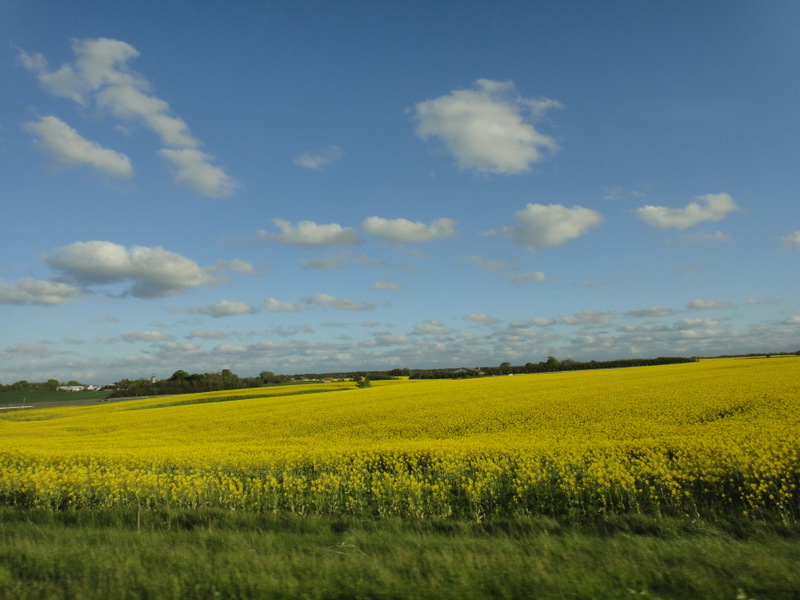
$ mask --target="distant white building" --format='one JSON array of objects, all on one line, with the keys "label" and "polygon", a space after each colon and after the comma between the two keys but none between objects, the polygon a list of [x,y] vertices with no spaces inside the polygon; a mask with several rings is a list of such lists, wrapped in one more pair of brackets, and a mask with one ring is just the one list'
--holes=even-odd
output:
[{"label": "distant white building", "polygon": [[85,386],[75,385],[66,385],[57,387],[57,391],[61,391],[74,392],[84,391],[86,389]]}]

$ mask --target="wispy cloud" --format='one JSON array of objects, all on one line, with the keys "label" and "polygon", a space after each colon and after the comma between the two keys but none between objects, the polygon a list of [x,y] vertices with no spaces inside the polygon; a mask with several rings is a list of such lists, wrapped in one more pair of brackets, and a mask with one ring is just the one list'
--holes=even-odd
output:
[{"label": "wispy cloud", "polygon": [[385,290],[392,290],[397,291],[406,289],[405,287],[392,281],[383,280],[381,281],[377,281],[372,285],[371,289],[376,291]]},{"label": "wispy cloud", "polygon": [[187,312],[194,314],[201,314],[210,316],[216,318],[238,315],[249,314],[256,312],[255,308],[244,302],[238,302],[223,300],[212,305],[197,307],[191,307],[187,308]]},{"label": "wispy cloud", "polygon": [[675,313],[671,308],[662,306],[656,306],[647,308],[637,309],[626,312],[626,316],[638,318],[644,318],[651,317],[649,318],[671,316]]},{"label": "wispy cloud", "polygon": [[70,284],[47,281],[30,278],[24,278],[14,283],[10,283],[0,280],[0,304],[7,304],[20,305],[24,304],[51,305],[64,304],[81,298],[84,294],[80,289]]},{"label": "wispy cloud", "polygon": [[[88,106],[92,101],[118,118],[142,123],[158,134],[167,147],[159,152],[177,167],[176,182],[210,196],[223,196],[231,193],[237,187],[234,181],[222,168],[211,165],[212,157],[198,150],[200,143],[191,133],[185,121],[171,113],[168,103],[152,94],[149,80],[128,68],[128,62],[140,55],[134,47],[120,40],[99,38],[95,39],[72,40],[72,48],[76,58],[73,64],[64,64],[56,70],[49,70],[47,58],[38,53],[30,54],[24,51],[19,51],[19,60],[24,68],[36,75],[45,90],[54,95],[69,98],[82,106]],[[72,149],[61,149],[61,155],[87,153],[86,143],[77,133],[61,132],[61,142],[77,146]],[[124,172],[124,160],[118,157],[115,168]],[[104,161],[113,160],[107,152]]]},{"label": "wispy cloud", "polygon": [[301,312],[309,309],[308,305],[303,303],[295,303],[280,301],[274,298],[270,298],[264,301],[264,307],[270,312]]},{"label": "wispy cloud", "polygon": [[359,304],[351,300],[339,298],[331,295],[321,293],[303,298],[303,302],[309,304],[324,305],[338,310],[359,311],[367,311],[376,309],[374,304]]},{"label": "wispy cloud", "polygon": [[326,166],[330,165],[341,160],[345,155],[344,150],[338,146],[332,145],[318,152],[309,152],[303,153],[295,157],[293,161],[295,165],[308,169],[315,170],[319,170]]},{"label": "wispy cloud", "polygon": [[687,307],[691,310],[726,310],[731,308],[732,306],[728,301],[719,301],[699,299],[696,299],[688,303]]},{"label": "wispy cloud", "polygon": [[464,317],[464,321],[473,322],[485,325],[495,325],[501,323],[502,321],[491,316],[485,313],[471,313]]},{"label": "wispy cloud", "polygon": [[501,276],[502,279],[509,281],[515,284],[520,285],[531,283],[541,283],[546,281],[547,277],[544,272],[538,271],[532,272],[514,274],[510,274]]},{"label": "wispy cloud", "polygon": [[39,137],[37,145],[58,161],[68,165],[78,165],[85,164],[114,177],[127,178],[133,176],[134,172],[128,156],[90,141],[82,137],[77,131],[55,116],[45,116],[38,121],[25,123],[25,129]]},{"label": "wispy cloud", "polygon": [[780,240],[782,247],[787,250],[791,250],[800,249],[800,229],[788,235],[780,237]]},{"label": "wispy cloud", "polygon": [[510,267],[510,261],[502,259],[488,259],[478,256],[470,256],[468,261],[479,268],[493,272],[498,272],[507,271]]}]

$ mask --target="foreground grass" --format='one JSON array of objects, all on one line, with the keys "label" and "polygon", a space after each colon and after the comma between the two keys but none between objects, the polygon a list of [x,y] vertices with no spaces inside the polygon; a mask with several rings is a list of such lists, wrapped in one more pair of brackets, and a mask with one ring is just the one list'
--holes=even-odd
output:
[{"label": "foreground grass", "polygon": [[714,523],[629,516],[582,522],[562,522],[541,517],[484,522],[399,520],[363,521],[319,517],[273,516],[217,511],[63,511],[2,509],[0,525],[0,599],[276,598],[421,598],[673,598],[751,599],[800,598],[800,526],[759,522]]}]

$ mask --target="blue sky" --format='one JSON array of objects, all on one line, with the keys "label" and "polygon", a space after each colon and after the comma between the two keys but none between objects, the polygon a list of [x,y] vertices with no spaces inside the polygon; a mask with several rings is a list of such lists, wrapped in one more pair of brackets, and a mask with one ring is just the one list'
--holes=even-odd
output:
[{"label": "blue sky", "polygon": [[229,368],[240,375],[350,370],[522,364],[555,357],[579,360],[800,350],[800,75],[800,4],[793,2],[404,2],[83,2],[4,1],[0,4],[0,193],[3,209],[0,246],[0,382],[78,379],[86,383]]}]

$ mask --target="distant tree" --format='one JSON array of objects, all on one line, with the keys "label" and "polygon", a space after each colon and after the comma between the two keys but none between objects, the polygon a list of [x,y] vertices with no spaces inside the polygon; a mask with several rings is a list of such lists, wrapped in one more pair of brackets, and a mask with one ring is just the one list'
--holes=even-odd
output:
[{"label": "distant tree", "polygon": [[370,380],[369,377],[363,376],[356,378],[356,386],[359,388],[368,388],[372,385]]},{"label": "distant tree", "polygon": [[549,370],[556,370],[560,369],[561,364],[559,360],[553,356],[549,356],[544,366]]},{"label": "distant tree", "polygon": [[277,383],[281,380],[271,371],[265,370],[260,373],[259,376],[260,379],[263,384],[273,383]]},{"label": "distant tree", "polygon": [[169,381],[173,382],[186,380],[190,377],[189,373],[183,370],[176,370],[173,374],[169,379]]}]

